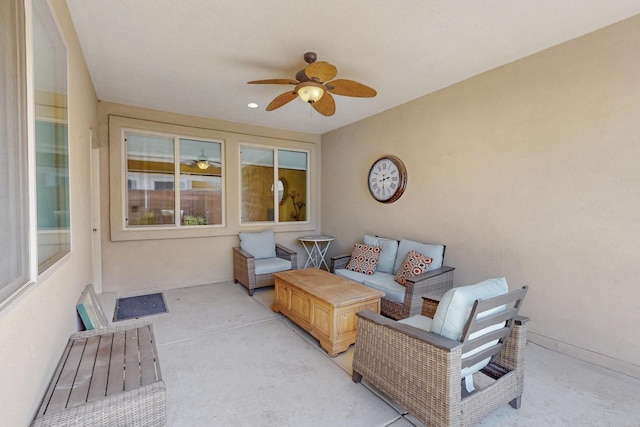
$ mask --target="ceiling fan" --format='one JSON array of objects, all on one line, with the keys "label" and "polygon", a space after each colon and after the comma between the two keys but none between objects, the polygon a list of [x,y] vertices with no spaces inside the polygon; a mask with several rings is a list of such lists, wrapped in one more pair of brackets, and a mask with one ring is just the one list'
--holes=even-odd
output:
[{"label": "ceiling fan", "polygon": [[337,68],[330,63],[321,61],[316,62],[317,56],[315,52],[306,52],[303,59],[309,64],[306,68],[297,72],[294,79],[272,79],[251,81],[247,84],[286,84],[295,85],[294,89],[277,96],[266,108],[267,111],[272,111],[299,97],[304,101],[310,103],[316,111],[326,116],[332,116],[335,112],[335,100],[331,94],[355,97],[374,97],[377,93],[374,89],[352,80],[342,79],[331,80],[337,75]]},{"label": "ceiling fan", "polygon": [[205,170],[211,167],[220,167],[221,165],[220,163],[209,160],[205,154],[203,149],[201,154],[198,158],[191,160],[183,161],[182,163],[186,164],[192,167],[196,167],[201,170]]}]

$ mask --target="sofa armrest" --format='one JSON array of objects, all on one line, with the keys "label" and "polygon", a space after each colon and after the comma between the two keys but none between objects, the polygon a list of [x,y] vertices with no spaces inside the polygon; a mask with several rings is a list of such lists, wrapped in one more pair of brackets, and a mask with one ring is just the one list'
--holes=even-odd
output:
[{"label": "sofa armrest", "polygon": [[350,260],[351,254],[342,254],[344,255],[332,256],[330,259],[330,272],[335,273],[335,270],[340,269],[345,269]]},{"label": "sofa armrest", "polygon": [[409,278],[415,282],[424,280],[445,274],[456,269],[454,267],[446,266],[442,266],[441,268],[429,270],[425,273]]},{"label": "sofa armrest", "polygon": [[[414,296],[420,297],[427,293],[443,293],[452,288],[453,286],[453,273],[455,269],[454,267],[444,266],[441,268],[429,271],[420,275],[408,277],[406,280],[407,282],[407,292]],[[418,304],[422,304],[420,300]]]},{"label": "sofa armrest", "polygon": [[414,276],[408,277],[407,282],[413,283],[413,293],[416,294],[423,295],[427,293],[445,292],[453,287],[453,275],[454,267],[443,266],[434,270],[430,270],[425,273]]},{"label": "sofa armrest", "polygon": [[297,269],[297,252],[284,246],[280,244],[276,244],[276,256],[291,261],[292,266],[292,270]]},{"label": "sofa armrest", "polygon": [[353,381],[359,382],[362,378],[406,409],[427,425],[452,424],[452,414],[460,414],[461,357],[462,343],[406,325],[401,324],[371,312],[363,311],[358,314],[355,348],[353,362]]}]

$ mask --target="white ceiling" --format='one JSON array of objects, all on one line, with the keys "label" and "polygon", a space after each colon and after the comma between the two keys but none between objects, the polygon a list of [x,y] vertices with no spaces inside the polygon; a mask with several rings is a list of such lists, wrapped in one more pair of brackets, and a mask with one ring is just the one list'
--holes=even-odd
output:
[{"label": "white ceiling", "polygon": [[[640,13],[640,0],[323,0],[111,0],[67,0],[71,14],[99,100],[269,127],[321,134],[401,104],[486,71]],[[286,85],[247,85],[248,80],[291,78],[307,65],[302,56],[307,51],[317,52],[318,60],[332,63],[338,70],[337,78],[352,79],[375,88],[379,94],[374,98],[354,98],[336,96],[336,114],[330,117],[322,116],[300,100],[295,100],[272,112],[265,111],[266,105],[276,96],[293,88]],[[249,102],[259,103],[259,109],[247,108]]]}]

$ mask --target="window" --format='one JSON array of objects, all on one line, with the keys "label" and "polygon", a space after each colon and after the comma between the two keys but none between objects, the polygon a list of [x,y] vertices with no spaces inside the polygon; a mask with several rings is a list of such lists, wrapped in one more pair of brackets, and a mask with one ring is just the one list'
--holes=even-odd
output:
[{"label": "window", "polygon": [[136,131],[124,131],[124,140],[126,147],[126,229],[219,225],[223,224],[222,205],[223,182],[222,175],[222,142],[183,138],[177,136],[160,134],[149,134]]},{"label": "window", "polygon": [[316,230],[318,181],[312,178],[313,171],[317,170],[319,137],[307,142],[233,132],[215,128],[217,123],[204,120],[182,122],[178,117],[175,123],[131,117],[118,110],[108,114],[109,142],[109,208],[111,241],[130,241],[202,238],[236,235],[246,225],[259,227],[277,224],[278,232]]},{"label": "window", "polygon": [[0,258],[0,303],[5,300],[21,286],[29,281],[29,206],[28,201],[27,144],[25,68],[23,26],[24,19],[21,1],[2,1],[0,6],[0,55],[4,59],[0,64],[0,100],[0,175],[0,205],[4,210],[3,219],[0,223],[0,251],[5,255]]},{"label": "window", "polygon": [[288,222],[309,221],[307,214],[308,176],[308,151],[278,149],[250,146],[241,146],[241,223],[268,222],[284,223]]},{"label": "window", "polygon": [[38,261],[40,273],[71,250],[70,245],[69,177],[67,125],[63,123],[53,123],[37,120],[35,128],[36,142],[36,184],[38,240]]},{"label": "window", "polygon": [[[0,54],[3,60],[0,66],[0,152],[0,203],[5,209],[5,215],[0,223],[0,249],[5,255],[0,260],[0,309],[5,307],[26,289],[35,278],[70,252],[69,173],[67,122],[67,55],[65,46],[47,2],[43,0],[24,1],[13,0],[0,2]],[[32,60],[33,76],[27,76],[27,64]],[[28,30],[32,34],[33,46],[26,45]],[[29,6],[30,20],[25,19],[25,6]],[[25,22],[32,22],[31,28],[25,28]],[[30,164],[35,165],[34,171],[29,169]]]},{"label": "window", "polygon": [[33,5],[34,86],[35,112],[36,197],[37,221],[38,273],[41,273],[71,251],[69,197],[69,150],[67,124],[67,58],[66,49],[50,10],[46,1],[34,0]]}]

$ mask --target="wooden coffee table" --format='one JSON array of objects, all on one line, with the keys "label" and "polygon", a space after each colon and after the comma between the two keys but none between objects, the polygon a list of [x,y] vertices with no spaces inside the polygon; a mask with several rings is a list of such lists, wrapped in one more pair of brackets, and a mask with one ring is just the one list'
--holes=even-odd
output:
[{"label": "wooden coffee table", "polygon": [[272,306],[273,312],[280,312],[317,339],[330,356],[334,357],[346,350],[355,342],[357,319],[356,313],[367,309],[376,313],[380,313],[380,300],[384,293],[379,291],[316,268],[310,268],[276,273],[272,273],[275,279],[275,301]]}]

